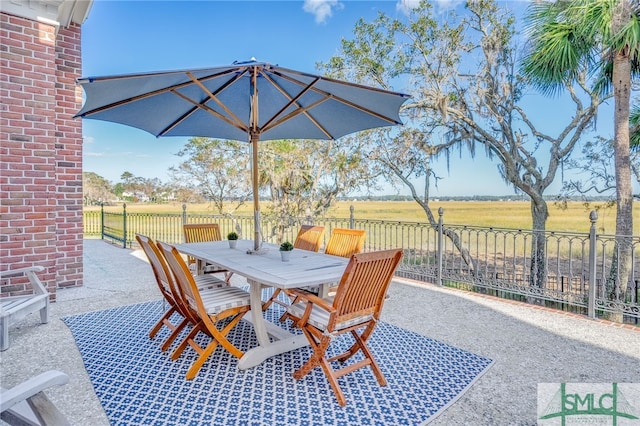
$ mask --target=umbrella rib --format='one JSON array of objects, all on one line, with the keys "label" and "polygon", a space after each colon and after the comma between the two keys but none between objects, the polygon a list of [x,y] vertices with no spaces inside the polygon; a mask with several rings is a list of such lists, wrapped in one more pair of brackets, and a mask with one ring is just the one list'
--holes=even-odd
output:
[{"label": "umbrella rib", "polygon": [[[231,121],[225,119],[225,121],[246,132],[248,132],[248,128],[243,124],[239,117],[234,113],[223,103],[216,96],[223,91],[229,86],[239,79],[246,71],[243,72],[238,74],[223,85],[214,93],[210,91],[207,87],[190,72],[187,72],[187,76],[206,93],[209,98],[215,102],[231,117]],[[207,112],[213,113],[220,118],[224,118],[222,114],[216,112],[205,104],[206,100],[201,103],[196,103],[203,106]]]},{"label": "umbrella rib", "polygon": [[[333,99],[339,102],[352,107],[363,112],[395,125],[403,124],[401,122],[386,116],[378,113],[367,108],[365,108],[345,99],[336,96],[332,96]],[[321,91],[317,91],[320,93],[325,93]]]},{"label": "umbrella rib", "polygon": [[[176,93],[174,91],[193,84],[192,81],[188,81],[171,86],[162,88],[157,90],[139,95],[116,102],[96,108],[75,117],[84,117],[89,116],[114,108],[141,100],[168,92]],[[201,80],[207,80],[223,76],[232,72],[236,72],[237,68],[225,71],[218,74],[211,75]],[[132,75],[124,78],[132,78],[143,77],[146,75]],[[95,78],[89,81],[108,81],[108,79],[103,79]]]},{"label": "umbrella rib", "polygon": [[[190,115],[195,111],[197,110],[197,107],[193,107],[193,108],[176,120],[172,122],[169,126],[166,127],[156,135],[157,137],[164,136],[171,130],[174,128],[183,121]],[[183,96],[179,94],[178,94],[178,96]],[[173,93],[176,94],[178,93]]]},{"label": "umbrella rib", "polygon": [[261,129],[263,132],[275,127],[295,117],[296,116],[304,113],[329,139],[335,139],[332,134],[325,129],[310,115],[308,111],[330,99],[330,97],[326,97],[319,100],[313,103],[306,107],[300,107],[289,114],[283,117],[279,120],[275,122],[270,126],[266,126]]},{"label": "umbrella rib", "polygon": [[[302,113],[306,115],[308,119],[330,139],[334,139],[332,134],[331,134],[307,111],[328,99],[326,98],[314,103],[308,107],[304,108],[296,101],[310,90],[316,82],[320,80],[320,77],[316,78],[313,82],[309,84],[299,93],[295,97],[291,97],[288,93],[269,76],[266,73],[262,72],[263,76],[279,91],[290,101],[287,104],[267,121],[262,128],[262,131],[266,131],[273,127],[275,127],[288,120]],[[270,124],[288,108],[293,104],[297,105],[297,109],[280,120],[276,121],[271,127]]]},{"label": "umbrella rib", "polygon": [[85,117],[105,111],[114,108],[125,105],[157,95],[172,90],[169,88],[164,88],[151,92],[150,92],[130,98],[126,99],[106,105],[96,108],[79,115],[81,117]]},{"label": "umbrella rib", "polygon": [[[398,96],[409,98],[410,96],[402,94],[403,93],[393,92],[383,89],[364,85],[342,80],[339,80],[324,76],[320,76],[303,72],[281,67],[273,68],[272,67],[273,73],[283,77],[288,77],[282,73],[296,74],[295,75],[310,77],[311,78],[320,77],[321,79],[330,83],[334,83],[353,87],[359,89],[364,89],[369,91],[390,94],[394,94]],[[293,81],[298,81],[292,78],[294,77],[289,77],[289,79],[293,79]]]},{"label": "umbrella rib", "polygon": [[195,106],[191,111],[184,115],[178,120],[177,120],[163,132],[160,136],[163,135],[182,121],[188,116],[194,112],[199,108],[215,116],[229,124],[245,132],[249,131],[242,123],[238,124],[233,121],[227,117],[220,113],[203,104],[196,101],[179,92],[171,92]]},{"label": "umbrella rib", "polygon": [[259,121],[258,98],[257,73],[257,67],[253,67],[253,71],[250,75],[251,81],[251,86],[250,86],[254,93],[250,93],[251,104],[250,131],[253,134],[260,134],[258,119]]},{"label": "umbrella rib", "polygon": [[[367,108],[365,108],[345,99],[330,93],[326,92],[315,87],[311,87],[311,90],[324,96],[332,99],[380,119],[396,125],[402,124],[401,122],[378,113]],[[271,72],[293,83],[301,86],[305,86],[305,84],[296,79],[275,70]],[[319,79],[331,82],[332,80],[319,77]],[[358,85],[345,83],[354,87],[363,87]],[[371,87],[375,91],[383,91]]]}]

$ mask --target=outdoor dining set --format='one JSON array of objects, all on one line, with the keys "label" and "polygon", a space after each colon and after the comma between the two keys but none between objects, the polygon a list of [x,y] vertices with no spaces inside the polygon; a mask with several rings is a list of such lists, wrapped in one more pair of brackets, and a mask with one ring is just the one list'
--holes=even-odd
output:
[{"label": "outdoor dining set", "polygon": [[[82,78],[77,81],[87,97],[76,117],[114,122],[142,129],[158,137],[195,136],[245,141],[251,144],[251,175],[254,217],[254,239],[239,241],[234,249],[222,240],[217,224],[185,226],[185,244],[169,245],[138,234],[137,239],[148,256],[161,291],[170,307],[149,334],[152,338],[164,325],[173,331],[161,347],[166,351],[186,328],[190,330],[170,355],[175,359],[189,346],[200,355],[186,374],[192,380],[218,345],[239,359],[238,368],[245,369],[255,367],[270,357],[308,345],[313,348],[313,357],[293,375],[299,380],[317,366],[322,367],[341,405],[346,403],[337,381],[338,377],[367,365],[371,366],[380,384],[384,386],[385,380],[366,344],[378,320],[389,284],[402,255],[401,249],[361,254],[365,231],[333,229],[323,253],[318,252],[325,229],[318,227],[301,227],[289,262],[279,261],[278,247],[261,241],[260,228],[258,142],[285,139],[306,139],[333,140],[358,131],[401,124],[398,109],[410,96],[289,69],[253,59],[225,66],[201,69]],[[259,345],[243,353],[225,337],[242,318],[252,323]],[[275,302],[286,304],[286,310],[279,320],[289,321],[302,330],[306,339],[264,319],[263,312]],[[347,351],[334,359],[325,356],[331,337],[351,333],[355,342]],[[335,360],[343,362],[362,351],[364,358],[335,372],[329,363]],[[230,278],[234,273],[247,279],[249,291],[230,285]],[[203,348],[194,339],[200,332],[209,335],[210,343]],[[263,287],[276,288],[272,296],[262,301]],[[182,317],[178,325],[171,322],[174,314]],[[283,292],[288,303],[279,299]]]},{"label": "outdoor dining set", "polygon": [[[198,354],[188,370],[186,380],[195,379],[202,368],[212,368],[210,355],[220,346],[238,359],[238,368],[242,370],[258,366],[268,358],[310,345],[313,351],[309,359],[292,374],[299,381],[316,367],[322,367],[340,405],[347,405],[337,378],[366,366],[370,366],[379,384],[385,387],[386,381],[367,344],[378,322],[389,285],[402,256],[402,249],[362,253],[365,237],[365,230],[333,229],[323,252],[320,248],[324,235],[324,227],[303,225],[298,232],[289,261],[281,261],[277,245],[264,243],[256,252],[252,240],[239,240],[234,246],[222,238],[218,223],[184,225],[185,243],[172,245],[139,234],[135,237],[148,258],[159,288],[168,308],[148,334],[153,340],[165,326],[170,332],[161,343],[162,351],[171,351],[170,359],[178,359],[189,347]],[[226,337],[242,319],[252,323],[258,345],[243,352]],[[284,312],[278,320],[283,323],[290,321],[292,326],[301,329],[303,334],[296,334],[279,325],[265,319],[263,313],[275,303],[284,307]],[[328,356],[331,340],[342,334],[350,334],[353,341],[345,352],[334,356]],[[249,286],[248,291],[230,282],[233,275],[244,277]],[[274,292],[265,292],[268,296],[263,300],[263,288],[272,288]],[[340,368],[335,368],[334,360],[340,362]]]}]

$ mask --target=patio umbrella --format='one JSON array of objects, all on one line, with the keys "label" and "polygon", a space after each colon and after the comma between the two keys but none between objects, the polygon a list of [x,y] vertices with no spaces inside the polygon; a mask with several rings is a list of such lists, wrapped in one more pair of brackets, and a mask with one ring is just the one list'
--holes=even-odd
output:
[{"label": "patio umbrella", "polygon": [[84,90],[86,98],[83,107],[75,116],[119,123],[142,129],[158,137],[173,136],[199,136],[250,142],[252,152],[252,176],[255,230],[255,251],[260,248],[260,219],[258,189],[258,142],[262,140],[293,139],[318,139],[331,140],[361,130],[400,124],[399,108],[410,96],[288,69],[262,62],[252,60],[221,67],[112,76],[80,78],[78,82]]}]

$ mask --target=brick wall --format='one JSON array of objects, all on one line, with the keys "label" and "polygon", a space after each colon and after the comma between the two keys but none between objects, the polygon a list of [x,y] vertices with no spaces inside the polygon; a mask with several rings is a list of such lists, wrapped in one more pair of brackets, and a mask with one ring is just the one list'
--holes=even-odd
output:
[{"label": "brick wall", "polygon": [[[79,25],[73,24],[56,32],[56,26],[0,12],[0,143],[0,269],[4,270],[37,264],[47,269],[39,275],[55,299],[56,287],[82,286],[82,121],[71,119],[81,105],[81,98],[74,82],[81,70],[81,33]],[[0,283],[2,294],[17,294],[28,290],[21,281],[4,280]]]}]

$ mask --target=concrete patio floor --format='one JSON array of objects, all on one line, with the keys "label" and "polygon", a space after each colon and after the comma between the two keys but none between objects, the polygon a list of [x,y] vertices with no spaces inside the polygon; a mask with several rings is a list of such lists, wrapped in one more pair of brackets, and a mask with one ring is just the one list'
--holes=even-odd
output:
[{"label": "concrete patio floor", "polygon": [[[640,382],[640,327],[620,327],[610,323],[436,286],[396,279],[392,285],[383,312],[383,320],[448,344],[493,359],[496,363],[462,397],[431,423],[435,425],[528,425],[537,423],[537,383],[581,382],[585,383]],[[46,370],[57,369],[66,372],[70,377],[69,384],[47,391],[49,397],[74,425],[109,425],[108,421],[94,391],[70,331],[60,319],[64,316],[160,299],[151,270],[140,251],[119,248],[100,240],[84,240],[84,288],[57,290],[57,302],[51,306],[51,321],[44,325],[39,324],[39,314],[31,315],[10,329],[10,349],[0,353],[2,387],[8,388]],[[640,401],[636,404],[631,401],[640,415]],[[242,284],[242,278],[235,278],[235,284]]]}]

